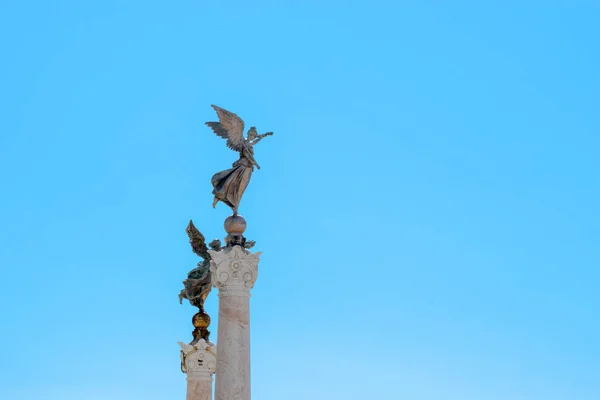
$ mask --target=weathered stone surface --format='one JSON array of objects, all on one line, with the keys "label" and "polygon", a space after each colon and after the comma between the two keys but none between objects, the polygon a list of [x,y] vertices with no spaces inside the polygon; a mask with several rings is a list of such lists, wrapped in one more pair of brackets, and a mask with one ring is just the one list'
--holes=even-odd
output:
[{"label": "weathered stone surface", "polygon": [[181,351],[181,370],[187,374],[187,391],[186,400],[212,400],[212,377],[216,370],[216,345],[201,339],[194,345],[186,344],[180,341]]},{"label": "weathered stone surface", "polygon": [[219,291],[219,308],[218,337],[219,351],[217,355],[217,372],[215,386],[215,400],[250,400],[250,343],[249,304],[250,290],[253,286],[257,278],[260,253],[251,253],[240,246],[235,246],[218,251],[211,251],[211,268],[213,284]]}]

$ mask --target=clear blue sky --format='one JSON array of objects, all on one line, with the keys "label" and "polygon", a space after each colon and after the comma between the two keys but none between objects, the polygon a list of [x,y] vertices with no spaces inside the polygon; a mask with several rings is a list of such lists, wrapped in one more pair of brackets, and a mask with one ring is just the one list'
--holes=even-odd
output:
[{"label": "clear blue sky", "polygon": [[[222,221],[230,212],[221,204],[213,211],[210,178],[237,158],[203,123],[215,119],[211,103],[233,110],[261,131],[276,132],[255,149],[262,170],[256,171],[239,209],[248,221],[247,235],[264,252],[252,298],[252,390],[254,399],[575,400],[600,399],[600,272],[600,113],[599,3],[595,1],[188,1],[22,1],[4,1],[0,6],[0,268],[0,398],[7,400],[162,400],[185,399],[185,377],[179,370],[178,340],[190,340],[192,306],[177,304],[181,282],[198,260],[189,247],[184,228],[191,217],[208,238],[223,237]],[[217,296],[214,291],[207,302],[216,339]]]}]

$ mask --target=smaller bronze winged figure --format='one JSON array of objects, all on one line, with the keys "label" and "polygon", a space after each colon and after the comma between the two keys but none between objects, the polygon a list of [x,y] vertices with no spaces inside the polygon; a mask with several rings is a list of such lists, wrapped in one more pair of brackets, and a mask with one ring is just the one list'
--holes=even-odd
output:
[{"label": "smaller bronze winged figure", "polygon": [[[211,290],[211,281],[210,262],[211,258],[203,235],[195,226],[191,220],[186,229],[192,247],[192,251],[204,260],[198,263],[197,267],[189,272],[187,278],[183,283],[185,288],[179,293],[180,304],[184,298],[189,300],[191,304],[199,308],[200,312],[204,314],[204,303]],[[208,245],[214,250],[221,250],[221,241],[215,240]]]},{"label": "smaller bronze winged figure", "polygon": [[212,177],[211,182],[214,188],[213,193],[214,196],[213,207],[220,201],[232,208],[234,216],[238,214],[238,208],[243,194],[249,183],[254,167],[260,170],[260,167],[254,158],[254,146],[264,138],[273,134],[271,131],[264,134],[258,134],[256,128],[252,127],[248,130],[246,139],[244,136],[244,124],[243,120],[233,113],[214,105],[210,105],[216,112],[220,122],[207,122],[206,124],[219,136],[227,140],[227,146],[233,150],[239,152],[240,157],[237,161],[233,163],[232,168],[217,173]]},{"label": "smaller bronze winged figure", "polygon": [[[210,324],[210,316],[204,311],[204,304],[211,290],[212,284],[211,280],[212,276],[210,269],[211,256],[208,250],[208,247],[215,251],[219,251],[223,249],[220,240],[216,239],[211,242],[207,247],[204,235],[195,227],[191,219],[186,229],[193,252],[202,258],[195,268],[188,273],[187,278],[183,282],[184,287],[179,294],[179,300],[181,305],[183,299],[188,299],[193,306],[198,307],[199,311],[193,316],[192,321],[195,328],[192,334],[194,338],[191,344],[195,344],[202,338],[208,342],[210,333],[207,328]],[[254,246],[255,241],[248,241],[243,244],[244,249],[248,249]]]}]

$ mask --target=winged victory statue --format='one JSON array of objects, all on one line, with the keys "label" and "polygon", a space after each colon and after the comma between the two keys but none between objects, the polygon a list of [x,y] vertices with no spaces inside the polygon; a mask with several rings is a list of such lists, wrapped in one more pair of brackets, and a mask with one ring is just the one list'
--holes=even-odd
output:
[{"label": "winged victory statue", "polygon": [[219,136],[227,140],[226,145],[231,149],[239,153],[239,159],[232,164],[232,168],[219,172],[213,175],[211,182],[214,188],[213,193],[214,196],[213,207],[220,201],[232,208],[234,217],[238,215],[238,208],[243,194],[249,183],[254,167],[260,170],[260,167],[254,158],[254,146],[264,138],[273,134],[271,131],[264,134],[258,134],[256,128],[252,126],[248,131],[246,137],[244,137],[244,124],[243,120],[233,113],[217,106],[210,105],[216,112],[220,122],[207,122],[206,124]]},{"label": "winged victory statue", "polygon": [[197,229],[191,220],[186,229],[193,252],[202,258],[195,268],[189,272],[187,278],[183,282],[184,286],[179,295],[180,304],[183,299],[188,299],[191,304],[200,310],[195,314],[192,320],[195,329],[193,333],[194,340],[190,344],[195,344],[202,338],[208,342],[210,333],[207,329],[210,323],[210,316],[204,311],[204,303],[211,290],[212,285],[211,280],[210,262],[211,258],[208,248],[217,251],[221,249],[221,242],[217,239],[214,240],[207,246],[204,235]]},{"label": "winged victory statue", "polygon": [[185,287],[179,295],[180,303],[184,298],[189,300],[191,304],[199,308],[200,312],[204,313],[204,303],[211,289],[211,285],[210,262],[211,258],[208,250],[208,246],[214,250],[218,250],[222,247],[220,241],[216,239],[207,246],[204,235],[197,229],[191,220],[186,229],[193,252],[202,258],[202,261],[198,263],[197,267],[188,273],[187,279],[183,282]]}]

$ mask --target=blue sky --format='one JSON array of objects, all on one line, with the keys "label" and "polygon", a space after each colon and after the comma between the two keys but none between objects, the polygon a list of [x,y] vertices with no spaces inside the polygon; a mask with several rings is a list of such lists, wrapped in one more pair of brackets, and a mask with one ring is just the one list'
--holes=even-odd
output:
[{"label": "blue sky", "polygon": [[[230,212],[221,204],[213,211],[210,178],[237,158],[203,123],[215,118],[211,102],[233,111],[260,130],[276,132],[255,148],[261,171],[256,171],[239,209],[248,221],[247,236],[263,254],[251,302],[253,398],[270,399],[577,400],[600,398],[599,247],[600,161],[598,3],[593,1],[251,1],[49,1],[23,1],[0,4],[0,226],[0,303],[0,398],[9,400],[184,399],[186,378],[179,370],[178,340],[190,340],[192,306],[177,304],[181,282],[198,260],[189,248],[184,229],[190,217],[208,238],[223,237],[222,221]],[[215,339],[217,299],[214,291],[206,302]]]}]

